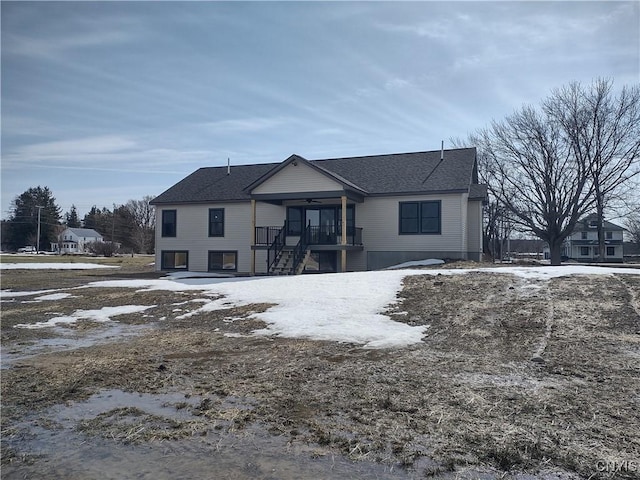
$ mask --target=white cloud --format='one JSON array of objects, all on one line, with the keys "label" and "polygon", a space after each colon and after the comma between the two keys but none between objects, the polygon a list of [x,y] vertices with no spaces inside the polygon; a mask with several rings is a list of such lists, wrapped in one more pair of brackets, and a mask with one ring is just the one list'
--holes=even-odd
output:
[{"label": "white cloud", "polygon": [[75,32],[56,37],[46,36],[27,36],[16,34],[8,34],[3,40],[3,54],[12,55],[20,55],[32,57],[43,58],[51,60],[55,59],[69,50],[86,49],[97,46],[102,46],[122,44],[128,43],[133,37],[132,34],[123,30],[114,30],[110,31],[100,31],[76,33]]},{"label": "white cloud", "polygon": [[137,146],[136,142],[129,138],[117,135],[100,136],[83,138],[31,144],[16,148],[14,153],[23,157],[63,157],[72,158],[84,155],[91,155],[117,152],[131,149]]},{"label": "white cloud", "polygon": [[200,124],[199,126],[205,129],[210,133],[215,134],[240,133],[249,132],[253,132],[276,128],[285,124],[290,120],[285,117],[251,117],[247,118],[231,119]]}]

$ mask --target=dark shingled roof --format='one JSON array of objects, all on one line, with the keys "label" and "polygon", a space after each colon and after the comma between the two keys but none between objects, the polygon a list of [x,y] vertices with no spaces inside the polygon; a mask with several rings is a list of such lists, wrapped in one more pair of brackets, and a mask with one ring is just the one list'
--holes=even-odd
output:
[{"label": "dark shingled roof", "polygon": [[199,169],[171,187],[153,200],[151,204],[200,203],[208,203],[218,201],[250,200],[250,194],[243,189],[247,186],[279,164],[266,164],[240,165],[231,167],[231,174],[227,175],[227,167],[208,167]]},{"label": "dark shingled roof", "polygon": [[469,190],[469,199],[476,200],[486,200],[488,193],[488,189],[487,185],[481,184],[471,184]]},{"label": "dark shingled roof", "polygon": [[[593,231],[596,229],[593,227],[589,227],[589,223],[592,221],[597,221],[597,214],[591,214],[578,221],[573,231],[576,232],[589,231]],[[603,222],[603,227],[605,231],[623,231],[626,230],[622,227],[612,223],[605,220]]]},{"label": "dark shingled roof", "polygon": [[[476,152],[474,148],[444,150],[444,160],[440,161],[441,151],[437,151],[314,160],[309,162],[345,183],[353,185],[370,196],[377,195],[446,192],[470,192],[470,198],[480,199],[486,197],[486,186],[477,185]],[[278,167],[280,163],[243,165],[231,167],[231,174],[227,176],[227,167],[212,167],[199,169],[154,199],[151,204],[204,203],[244,200],[250,200],[250,192],[246,188],[268,174],[270,170]]]}]

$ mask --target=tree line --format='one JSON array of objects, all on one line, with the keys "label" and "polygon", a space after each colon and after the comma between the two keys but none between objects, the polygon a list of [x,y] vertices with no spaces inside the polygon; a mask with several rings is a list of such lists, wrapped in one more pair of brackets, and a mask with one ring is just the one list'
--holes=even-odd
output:
[{"label": "tree line", "polygon": [[563,242],[574,230],[578,221],[589,213],[596,213],[599,260],[605,260],[605,241],[604,222],[606,214],[616,212],[631,232],[640,214],[640,197],[637,192],[640,173],[640,85],[624,86],[616,93],[611,79],[599,79],[587,86],[575,82],[555,90],[537,106],[526,105],[509,116],[473,133],[464,141],[453,139],[455,146],[477,146],[480,180],[488,185],[490,199],[485,208],[485,245],[496,256],[496,239],[508,238],[514,230],[531,233],[549,245],[552,265],[560,265]]},{"label": "tree line", "polygon": [[2,221],[2,250],[14,251],[24,246],[39,246],[41,250],[49,250],[52,243],[61,243],[61,235],[65,228],[85,228],[95,230],[102,235],[105,242],[101,251],[95,253],[112,253],[117,245],[121,251],[129,253],[153,253],[155,233],[155,210],[149,203],[153,197],[146,196],[139,200],[130,200],[122,205],[114,205],[112,209],[93,207],[81,219],[74,204],[69,211],[63,214],[49,188],[40,186],[30,188],[15,198],[12,203],[8,219]]}]

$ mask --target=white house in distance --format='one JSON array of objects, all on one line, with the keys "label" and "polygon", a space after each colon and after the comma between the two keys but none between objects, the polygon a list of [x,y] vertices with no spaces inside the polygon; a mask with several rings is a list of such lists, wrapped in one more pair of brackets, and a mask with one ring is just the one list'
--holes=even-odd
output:
[{"label": "white house in distance", "polygon": [[151,201],[156,208],[159,225],[156,231],[156,265],[158,270],[180,270],[261,274],[286,274],[374,270],[407,261],[431,258],[480,260],[482,253],[482,204],[486,199],[487,186],[478,184],[475,148],[342,158],[309,161],[298,155],[293,155],[279,163],[200,168]]},{"label": "white house in distance", "polygon": [[[563,247],[563,254],[572,259],[585,262],[597,261],[599,257],[598,237],[597,228],[597,217],[594,213],[578,221],[572,234],[567,238]],[[623,262],[624,257],[623,246],[623,236],[624,228],[610,222],[604,220],[603,224],[605,237],[605,261],[612,262]]]},{"label": "white house in distance", "polygon": [[58,237],[60,241],[57,243],[52,243],[52,250],[59,253],[86,253],[88,244],[95,242],[104,242],[102,235],[93,229],[77,228],[66,228]]}]

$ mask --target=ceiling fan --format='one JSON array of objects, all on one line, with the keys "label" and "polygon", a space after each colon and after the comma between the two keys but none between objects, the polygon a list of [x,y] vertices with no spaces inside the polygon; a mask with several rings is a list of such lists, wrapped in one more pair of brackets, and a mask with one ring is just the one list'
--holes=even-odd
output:
[{"label": "ceiling fan", "polygon": [[310,199],[312,198],[308,198],[307,200],[306,198],[306,202],[310,204],[311,203],[321,203],[321,201]]}]

